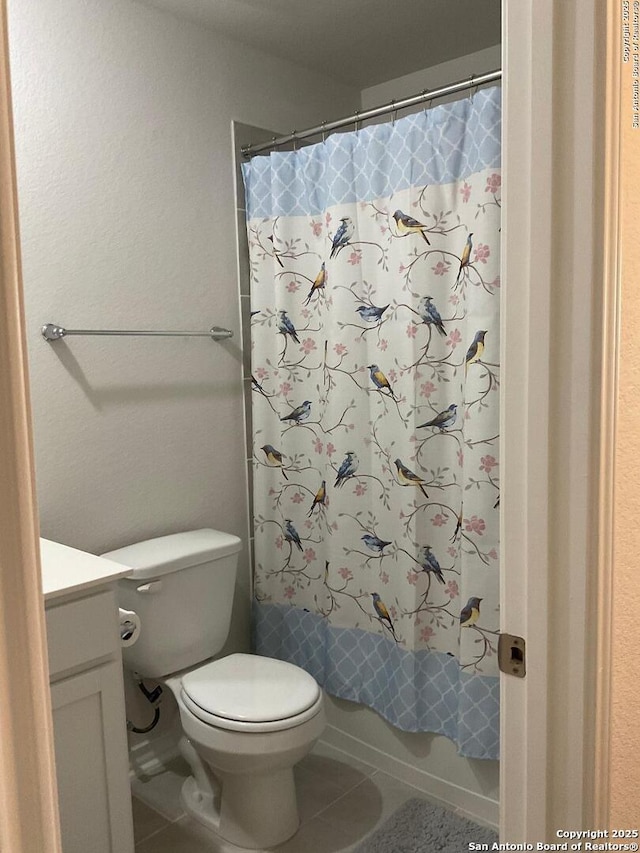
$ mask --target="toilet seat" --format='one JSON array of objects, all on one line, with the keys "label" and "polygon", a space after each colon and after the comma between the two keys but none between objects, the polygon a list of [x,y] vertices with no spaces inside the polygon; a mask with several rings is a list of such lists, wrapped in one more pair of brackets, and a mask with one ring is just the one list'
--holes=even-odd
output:
[{"label": "toilet seat", "polygon": [[313,718],[323,708],[322,694],[320,694],[314,705],[305,711],[293,717],[278,720],[259,723],[238,721],[218,716],[204,710],[190,699],[183,689],[181,691],[181,698],[184,705],[197,719],[213,728],[230,731],[249,733],[265,733],[282,731],[296,727]]},{"label": "toilet seat", "polygon": [[314,678],[297,666],[280,660],[245,654],[234,654],[196,668],[182,677],[180,695],[185,706],[193,715],[206,724],[231,731],[256,732],[280,731],[298,726],[315,716],[322,706],[322,692]]}]

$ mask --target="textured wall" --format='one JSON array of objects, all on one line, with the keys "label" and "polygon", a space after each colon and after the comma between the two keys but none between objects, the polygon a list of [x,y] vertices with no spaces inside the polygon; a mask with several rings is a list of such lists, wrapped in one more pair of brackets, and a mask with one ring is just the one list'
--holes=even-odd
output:
[{"label": "textured wall", "polygon": [[616,451],[614,599],[612,666],[610,825],[619,828],[637,828],[640,820],[640,657],[638,653],[638,614],[640,610],[640,527],[638,523],[640,516],[640,367],[640,302],[638,298],[640,277],[640,129],[633,129],[631,120],[632,82],[630,64],[623,68],[621,180],[622,226],[622,283],[618,413]]},{"label": "textured wall", "polygon": [[[351,110],[359,95],[320,78],[130,0],[10,0],[10,33],[25,291],[35,425],[38,488],[43,535],[95,552],[142,538],[206,524],[246,535],[246,514],[243,465],[241,369],[231,119],[284,128],[303,125],[328,112]],[[48,320],[72,327],[207,328],[214,322],[237,332],[232,344],[219,345],[203,339],[70,338],[55,347],[43,343],[38,330]]]},{"label": "textured wall", "polygon": [[[360,94],[226,40],[163,12],[125,0],[9,0],[9,21],[26,312],[33,404],[38,495],[43,536],[97,553],[148,537],[208,525],[247,537],[247,516],[239,311],[231,119],[287,129],[314,121],[318,115],[352,110]],[[214,323],[234,329],[235,339],[224,346],[206,339],[74,338],[50,346],[41,339],[38,327],[50,321],[74,328],[147,328],[206,329]],[[230,644],[248,646],[248,558],[242,554]]]}]

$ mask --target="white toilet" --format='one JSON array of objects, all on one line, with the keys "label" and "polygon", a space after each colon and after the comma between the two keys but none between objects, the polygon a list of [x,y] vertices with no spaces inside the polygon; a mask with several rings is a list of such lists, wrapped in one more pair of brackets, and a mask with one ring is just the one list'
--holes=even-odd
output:
[{"label": "white toilet", "polygon": [[194,774],[183,784],[182,797],[186,811],[222,838],[242,848],[263,849],[278,845],[294,834],[299,824],[292,767],[305,756],[326,727],[322,692],[314,678],[298,667],[279,660],[237,653],[212,661],[225,642],[229,630],[240,539],[218,531],[203,529],[153,539],[101,555],[134,570],[131,576],[118,582],[120,607],[135,611],[141,619],[141,632],[137,643],[123,649],[124,666],[142,676],[162,681],[176,696],[184,735],[180,747]]}]

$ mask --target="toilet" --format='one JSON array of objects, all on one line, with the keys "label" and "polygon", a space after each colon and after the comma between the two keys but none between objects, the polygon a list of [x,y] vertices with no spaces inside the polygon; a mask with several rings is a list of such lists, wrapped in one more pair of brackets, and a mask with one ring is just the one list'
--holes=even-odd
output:
[{"label": "toilet", "polygon": [[179,746],[193,773],[182,786],[182,801],[186,811],[220,838],[244,849],[264,849],[280,844],[295,833],[299,824],[292,767],[307,754],[326,727],[322,691],[313,677],[300,668],[284,661],[247,654],[233,654],[215,659],[228,637],[241,539],[226,533],[204,529],[155,538],[101,555],[132,569],[132,575],[117,582],[120,607],[137,612],[141,623],[141,633],[135,644],[122,648],[124,666],[142,677],[156,679],[168,687],[177,700],[183,733]]}]

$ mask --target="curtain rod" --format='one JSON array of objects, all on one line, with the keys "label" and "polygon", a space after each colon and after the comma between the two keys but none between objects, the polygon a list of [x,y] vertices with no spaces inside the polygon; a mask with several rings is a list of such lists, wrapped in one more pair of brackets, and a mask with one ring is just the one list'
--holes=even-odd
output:
[{"label": "curtain rod", "polygon": [[472,76],[448,85],[431,90],[397,101],[393,101],[381,106],[363,111],[357,111],[352,115],[330,122],[323,122],[319,125],[300,132],[295,130],[289,134],[281,137],[273,137],[271,141],[254,145],[250,144],[241,148],[242,156],[251,157],[261,152],[312,136],[326,133],[350,124],[358,124],[363,121],[393,112],[467,89],[480,86],[501,79],[502,75],[501,68],[478,76]]}]

